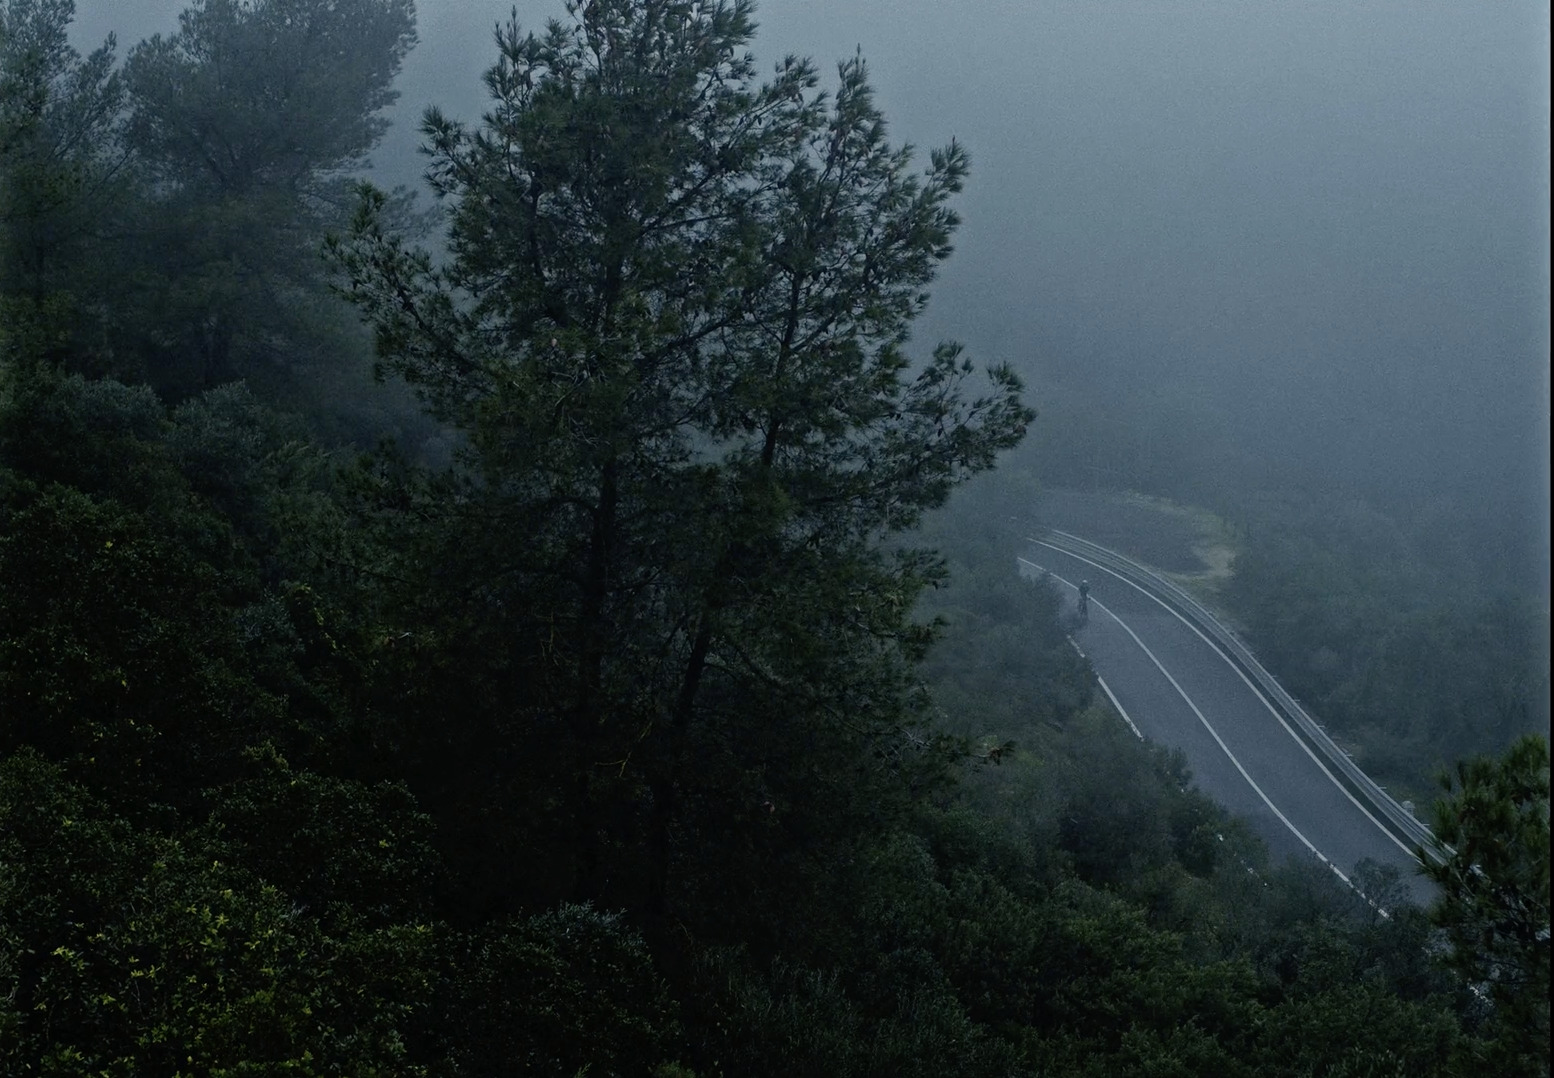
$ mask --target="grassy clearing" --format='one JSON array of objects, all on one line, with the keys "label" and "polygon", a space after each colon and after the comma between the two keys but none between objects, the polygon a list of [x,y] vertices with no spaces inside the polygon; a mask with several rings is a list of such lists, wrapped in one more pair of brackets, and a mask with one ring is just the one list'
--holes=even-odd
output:
[{"label": "grassy clearing", "polygon": [[1135,511],[1152,513],[1180,525],[1185,524],[1191,531],[1190,549],[1202,567],[1194,571],[1156,571],[1205,603],[1213,603],[1226,582],[1233,576],[1235,560],[1240,550],[1240,539],[1230,523],[1207,509],[1176,503],[1161,497],[1136,493],[1127,493],[1116,497]]}]

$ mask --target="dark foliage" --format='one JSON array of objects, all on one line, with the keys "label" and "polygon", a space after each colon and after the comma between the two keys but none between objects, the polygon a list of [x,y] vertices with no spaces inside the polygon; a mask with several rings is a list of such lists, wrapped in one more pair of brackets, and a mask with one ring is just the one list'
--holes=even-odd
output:
[{"label": "dark foliage", "polygon": [[[69,128],[73,108],[120,100],[104,62],[62,50],[69,3],[0,3],[0,137],[43,148],[63,130],[91,133],[67,185],[34,170],[46,153],[6,158],[3,192],[61,192],[7,219],[0,335],[0,1070],[18,1074],[867,1076],[1452,1074],[1538,1064],[1525,986],[1547,976],[1547,865],[1526,853],[1547,830],[1547,754],[1463,766],[1444,813],[1461,823],[1453,896],[1431,915],[1391,900],[1398,882],[1373,866],[1358,874],[1372,903],[1320,876],[1276,870],[1239,825],[1195,790],[1179,758],[1137,742],[1098,701],[1044,586],[1018,579],[993,495],[968,487],[945,514],[930,512],[1019,438],[1030,416],[1008,371],[976,372],[950,344],[913,363],[906,334],[952,235],[965,155],[950,146],[920,176],[886,139],[860,60],[842,64],[834,97],[796,60],[759,86],[744,52],[753,25],[747,4],[597,0],[538,36],[503,30],[488,123],[473,132],[429,114],[434,181],[451,207],[450,261],[440,266],[399,239],[377,193],[332,249],[344,288],[371,317],[385,368],[415,383],[458,451],[435,468],[390,445],[359,461],[329,454],[264,386],[204,384],[297,344],[209,274],[144,276],[85,333],[56,320],[91,289],[74,240],[33,228],[44,216],[82,209],[91,171],[130,145],[181,229],[209,211],[279,280],[304,288],[316,181],[369,149],[409,34],[409,3],[203,0],[173,38],[140,45],[125,72],[133,111]],[[222,90],[214,54],[239,58],[235,79],[278,78],[213,109],[244,133],[226,169],[191,153],[179,114]],[[202,374],[164,389],[81,373],[157,374],[131,362],[169,311],[168,342],[205,324],[220,350],[187,352]],[[42,296],[27,285],[39,235],[55,246]]]}]

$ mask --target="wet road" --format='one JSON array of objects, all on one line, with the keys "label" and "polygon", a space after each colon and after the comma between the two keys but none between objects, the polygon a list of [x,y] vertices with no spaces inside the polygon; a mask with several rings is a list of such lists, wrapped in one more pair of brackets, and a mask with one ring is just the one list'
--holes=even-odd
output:
[{"label": "wet road", "polygon": [[1023,573],[1051,572],[1073,610],[1080,580],[1091,583],[1089,620],[1072,633],[1116,705],[1143,738],[1183,750],[1199,788],[1248,822],[1277,858],[1319,859],[1347,881],[1359,861],[1367,858],[1398,868],[1417,902],[1428,902],[1432,888],[1418,873],[1411,847],[1381,824],[1372,808],[1335,777],[1332,767],[1292,730],[1287,719],[1221,651],[1186,620],[1128,580],[1080,556],[1033,539],[1019,563]]}]

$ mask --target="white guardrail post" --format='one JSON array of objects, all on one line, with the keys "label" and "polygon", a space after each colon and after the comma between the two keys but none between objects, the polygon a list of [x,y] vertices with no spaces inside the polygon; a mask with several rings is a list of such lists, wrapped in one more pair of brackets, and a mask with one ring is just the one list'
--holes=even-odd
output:
[{"label": "white guardrail post", "polygon": [[1215,641],[1225,654],[1255,682],[1271,703],[1289,718],[1311,748],[1334,767],[1356,794],[1368,802],[1395,833],[1437,860],[1442,857],[1430,829],[1400,805],[1348,757],[1260,663],[1245,644],[1212,613],[1180,587],[1126,557],[1083,538],[1049,528],[1042,533],[1052,544],[1101,564],[1142,587],[1173,608]]}]

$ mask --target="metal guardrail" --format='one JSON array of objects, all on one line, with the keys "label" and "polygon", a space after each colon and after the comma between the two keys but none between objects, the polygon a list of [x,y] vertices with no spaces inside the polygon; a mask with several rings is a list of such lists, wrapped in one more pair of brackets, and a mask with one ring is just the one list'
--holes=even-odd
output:
[{"label": "metal guardrail", "polygon": [[1041,534],[1053,545],[1097,563],[1155,595],[1209,637],[1244,674],[1258,686],[1270,703],[1283,713],[1306,744],[1337,771],[1352,793],[1367,803],[1395,835],[1438,861],[1443,858],[1430,829],[1405,809],[1362,770],[1303,709],[1254,656],[1249,647],[1207,609],[1183,589],[1128,558],[1088,540],[1054,529],[1045,529]]}]

